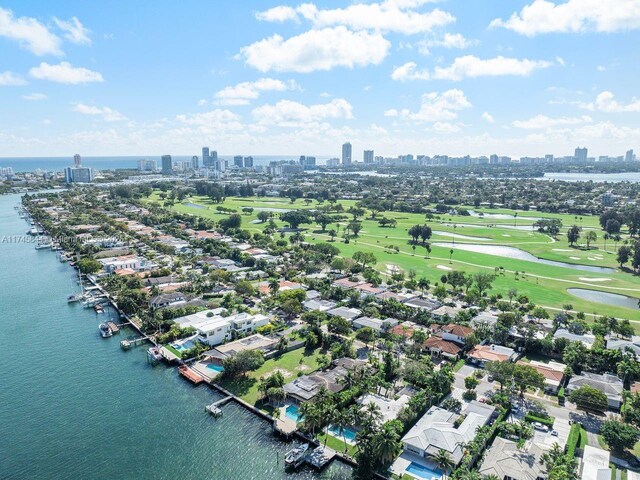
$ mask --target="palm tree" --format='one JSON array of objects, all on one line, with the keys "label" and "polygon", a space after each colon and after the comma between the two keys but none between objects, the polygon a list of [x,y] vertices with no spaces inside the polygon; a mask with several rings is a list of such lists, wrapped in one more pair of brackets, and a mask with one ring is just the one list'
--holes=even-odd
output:
[{"label": "palm tree", "polygon": [[452,460],[450,455],[447,451],[443,449],[439,449],[439,450],[435,456],[434,459],[439,468],[442,470],[445,477],[447,476],[449,471],[453,468],[454,464],[453,460]]},{"label": "palm tree", "polygon": [[280,285],[279,281],[275,278],[274,278],[269,281],[268,287],[271,292],[271,294],[275,296],[277,293],[280,287]]},{"label": "palm tree", "polygon": [[376,436],[376,448],[380,461],[384,464],[390,463],[397,455],[401,447],[400,437],[398,433],[391,424],[384,424],[381,430]]},{"label": "palm tree", "polygon": [[498,477],[499,476],[495,474],[491,474],[483,477],[483,480],[503,480]]}]

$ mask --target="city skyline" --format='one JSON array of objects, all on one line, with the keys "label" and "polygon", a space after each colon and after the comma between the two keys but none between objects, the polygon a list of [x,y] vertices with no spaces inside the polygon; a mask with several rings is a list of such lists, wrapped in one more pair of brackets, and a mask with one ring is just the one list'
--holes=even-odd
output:
[{"label": "city skyline", "polygon": [[[591,155],[621,155],[640,144],[640,101],[633,81],[639,70],[632,46],[639,39],[640,13],[631,0],[613,0],[604,5],[584,0],[554,1],[532,0],[513,2],[425,1],[327,2],[320,5],[272,1],[235,4],[188,1],[180,5],[131,5],[118,1],[108,13],[82,1],[63,4],[0,2],[0,44],[5,62],[0,70],[0,98],[7,114],[0,121],[0,150],[3,156],[66,156],[80,150],[85,155],[198,155],[197,145],[209,144],[219,152],[251,152],[262,155],[309,155],[341,157],[340,144],[351,142],[354,161],[361,161],[363,150],[373,149],[376,155],[393,156],[406,152],[429,155],[472,155],[543,156],[548,153],[569,155],[577,145],[588,145]],[[217,17],[228,21],[215,23],[216,35],[205,39],[193,32],[206,31]],[[162,51],[162,61],[148,51]],[[153,18],[153,22],[138,22],[138,18]]]}]

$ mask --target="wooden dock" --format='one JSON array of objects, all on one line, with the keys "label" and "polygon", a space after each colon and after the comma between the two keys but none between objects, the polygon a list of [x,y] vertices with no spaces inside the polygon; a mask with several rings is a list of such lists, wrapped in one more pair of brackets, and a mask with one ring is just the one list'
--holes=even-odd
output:
[{"label": "wooden dock", "polygon": [[197,385],[205,381],[205,378],[197,373],[189,367],[185,365],[181,365],[178,369],[178,372],[194,384]]},{"label": "wooden dock", "polygon": [[309,451],[305,457],[306,463],[319,470],[323,468],[331,462],[337,455],[336,451],[328,447],[320,445],[316,448],[310,452]]},{"label": "wooden dock", "polygon": [[210,413],[215,417],[218,417],[222,415],[222,411],[220,407],[227,403],[228,402],[234,398],[232,396],[228,396],[226,397],[221,399],[205,407],[205,410]]},{"label": "wooden dock", "polygon": [[134,346],[137,346],[142,344],[146,341],[150,339],[150,337],[139,337],[134,339],[128,340],[129,339],[120,341],[120,345],[123,350],[127,350]]},{"label": "wooden dock", "polygon": [[119,325],[111,321],[108,321],[107,324],[109,328],[113,334],[119,333],[120,330]]}]

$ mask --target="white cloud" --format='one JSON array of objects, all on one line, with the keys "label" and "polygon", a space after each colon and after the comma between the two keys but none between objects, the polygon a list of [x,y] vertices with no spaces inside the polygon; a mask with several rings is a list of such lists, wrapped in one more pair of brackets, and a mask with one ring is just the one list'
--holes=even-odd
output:
[{"label": "white cloud", "polygon": [[596,67],[597,71],[602,72],[606,70],[606,67],[602,65],[599,65]]},{"label": "white cloud", "polygon": [[417,64],[414,62],[408,62],[403,65],[394,69],[391,75],[391,79],[398,81],[423,80],[427,80],[431,77],[427,70],[417,70]]},{"label": "white cloud", "polygon": [[315,28],[339,26],[345,26],[355,30],[365,30],[390,31],[405,34],[414,34],[428,32],[437,27],[441,27],[454,22],[455,18],[450,13],[437,9],[424,13],[418,12],[414,9],[430,2],[422,1],[408,1],[388,0],[378,3],[355,3],[344,8],[322,9],[311,3],[302,4],[295,8],[284,6],[280,6],[255,14],[259,20],[278,22],[303,18],[311,22]]},{"label": "white cloud", "polygon": [[236,85],[226,87],[215,94],[216,102],[221,105],[245,105],[250,103],[250,101],[259,98],[260,92],[267,91],[282,91],[298,89],[299,85],[293,80],[286,82],[280,80],[269,78],[262,78],[252,82],[243,82]]},{"label": "white cloud", "polygon": [[176,120],[184,124],[194,126],[219,126],[225,124],[236,125],[240,125],[239,121],[240,117],[227,109],[215,109],[208,112],[193,114],[192,115],[182,114],[176,116]]},{"label": "white cloud", "polygon": [[570,33],[590,31],[603,32],[613,32],[621,30],[628,30],[640,28],[640,3],[636,0],[570,0],[558,4],[545,0],[535,0],[530,5],[526,5],[520,12],[515,12],[508,20],[496,19],[491,22],[490,27],[503,27],[527,36],[533,36],[546,33]]},{"label": "white cloud", "polygon": [[417,43],[418,50],[421,54],[426,55],[430,54],[430,49],[434,47],[440,47],[448,49],[465,49],[475,44],[476,42],[468,39],[459,33],[451,34],[453,33],[445,33],[443,37],[439,39],[435,39],[423,40]]},{"label": "white cloud", "polygon": [[30,93],[32,94],[22,95],[22,98],[29,101],[37,101],[44,100],[48,98],[47,95],[40,93]]},{"label": "white cloud", "polygon": [[547,61],[523,59],[511,58],[500,56],[489,59],[481,59],[472,55],[465,56],[456,58],[450,66],[446,67],[436,67],[434,71],[433,78],[458,81],[468,77],[473,78],[483,76],[499,76],[506,75],[527,76],[535,70],[549,67],[553,64]]},{"label": "white cloud", "polygon": [[63,53],[60,47],[61,41],[59,37],[49,31],[47,27],[36,19],[31,17],[22,17],[16,18],[11,10],[0,7],[0,37],[5,37],[17,41],[24,48],[39,56],[50,54],[55,55],[62,55]]},{"label": "white cloud", "polygon": [[299,17],[296,9],[288,6],[277,6],[262,12],[259,12],[255,15],[258,20],[270,22],[282,22],[290,20],[295,20]]},{"label": "white cloud", "polygon": [[495,120],[493,116],[489,113],[485,111],[482,115],[482,118],[489,123],[495,123]]},{"label": "white cloud", "polygon": [[124,115],[117,111],[109,107],[100,107],[78,103],[73,106],[73,111],[79,113],[86,115],[93,116],[100,116],[104,120],[108,122],[122,121],[127,119]]},{"label": "white cloud", "polygon": [[281,126],[298,126],[301,124],[310,123],[328,119],[349,119],[353,118],[352,105],[344,99],[335,99],[330,102],[325,104],[304,105],[298,102],[286,100],[282,100],[273,105],[269,104],[258,107],[252,111],[252,115],[257,122],[261,124],[273,124]]},{"label": "white cloud", "polygon": [[609,113],[626,112],[640,112],[640,99],[633,97],[630,103],[626,104],[622,104],[615,100],[612,92],[608,91],[604,91],[597,95],[595,102],[591,103],[581,103],[580,107],[587,110],[594,111],[600,111]]},{"label": "white cloud", "polygon": [[384,115],[390,117],[399,117],[405,120],[421,122],[431,122],[448,121],[456,119],[458,115],[458,111],[469,108],[472,106],[462,90],[456,89],[450,89],[441,94],[437,92],[431,92],[422,95],[420,109],[416,112],[412,112],[408,109],[404,109],[400,110],[392,109],[385,111]]},{"label": "white cloud", "polygon": [[91,44],[91,40],[89,36],[90,31],[82,24],[78,18],[74,16],[68,21],[64,21],[54,17],[54,21],[61,30],[65,32],[65,38],[66,38],[73,43],[89,45]]},{"label": "white cloud", "polygon": [[14,72],[8,71],[0,72],[0,86],[18,86],[27,84],[22,76]]},{"label": "white cloud", "polygon": [[43,80],[47,80],[58,83],[69,84],[81,84],[95,82],[103,82],[104,80],[101,74],[97,72],[81,67],[73,67],[69,62],[62,62],[57,65],[51,65],[43,61],[38,67],[34,67],[30,69],[29,73],[32,77]]},{"label": "white cloud", "polygon": [[338,27],[309,31],[285,40],[279,35],[274,35],[242,48],[240,56],[244,58],[247,64],[262,72],[271,71],[308,73],[319,70],[329,70],[335,67],[345,67],[350,68],[372,64],[377,65],[386,57],[391,44],[380,33],[353,32],[342,26]]},{"label": "white cloud", "polygon": [[460,132],[461,128],[460,124],[456,124],[447,122],[435,122],[432,127],[433,130],[439,133],[453,133]]},{"label": "white cloud", "polygon": [[560,117],[554,118],[543,115],[538,115],[527,120],[521,121],[517,120],[511,123],[516,128],[531,130],[540,129],[544,129],[561,126],[578,125],[592,122],[591,117],[585,115],[580,117]]}]

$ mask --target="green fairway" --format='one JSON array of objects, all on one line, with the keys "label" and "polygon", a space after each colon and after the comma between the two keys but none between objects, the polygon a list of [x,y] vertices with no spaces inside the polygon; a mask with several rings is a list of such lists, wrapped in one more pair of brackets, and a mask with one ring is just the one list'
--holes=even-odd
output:
[{"label": "green fairway", "polygon": [[[422,214],[398,212],[381,212],[372,220],[370,212],[358,219],[362,222],[362,231],[347,244],[341,238],[348,221],[329,225],[326,230],[335,229],[338,235],[334,243],[343,256],[351,257],[355,251],[371,251],[376,255],[378,269],[385,275],[389,266],[396,266],[405,271],[415,270],[419,277],[423,276],[435,283],[450,269],[463,270],[469,273],[502,269],[494,284],[492,292],[505,294],[511,288],[516,288],[519,294],[527,295],[533,303],[553,309],[559,309],[570,303],[574,310],[596,315],[610,315],[640,321],[640,310],[587,301],[568,293],[567,288],[581,288],[640,297],[640,277],[621,271],[616,262],[616,247],[612,241],[608,241],[606,251],[596,215],[577,217],[572,215],[535,212],[512,211],[505,209],[476,209],[469,207],[475,216],[465,215],[436,214],[430,221]],[[216,220],[224,219],[229,214],[216,211],[217,206],[234,209],[243,216],[243,228],[253,231],[261,231],[265,226],[257,220],[257,213],[263,209],[271,210],[277,226],[285,226],[278,218],[280,212],[295,209],[316,209],[320,205],[315,201],[306,203],[301,199],[293,203],[287,198],[228,198],[221,204],[215,204],[205,197],[193,196],[171,207],[175,211],[197,215]],[[542,259],[569,264],[611,268],[615,271],[597,272],[585,271],[563,266],[538,263],[532,259],[509,258],[497,254],[479,253],[460,249],[464,244],[502,246],[516,248]],[[572,224],[597,230],[598,240],[587,250],[581,238],[578,247],[569,247],[565,233]],[[413,251],[407,231],[414,225],[426,223],[433,229],[431,240],[432,250],[428,258],[425,248],[419,243]],[[536,218],[559,218],[563,223],[563,229],[556,238],[535,231],[532,226]],[[305,240],[313,243],[329,241],[330,237],[315,224],[303,224]],[[380,226],[377,220],[383,216],[397,222],[394,228]],[[350,218],[346,210],[356,201],[339,201],[346,211],[340,213]],[[157,191],[147,201],[161,202]],[[244,207],[253,207],[252,213],[242,212]],[[477,216],[481,210],[485,216]],[[397,252],[387,247],[396,247]]]}]

